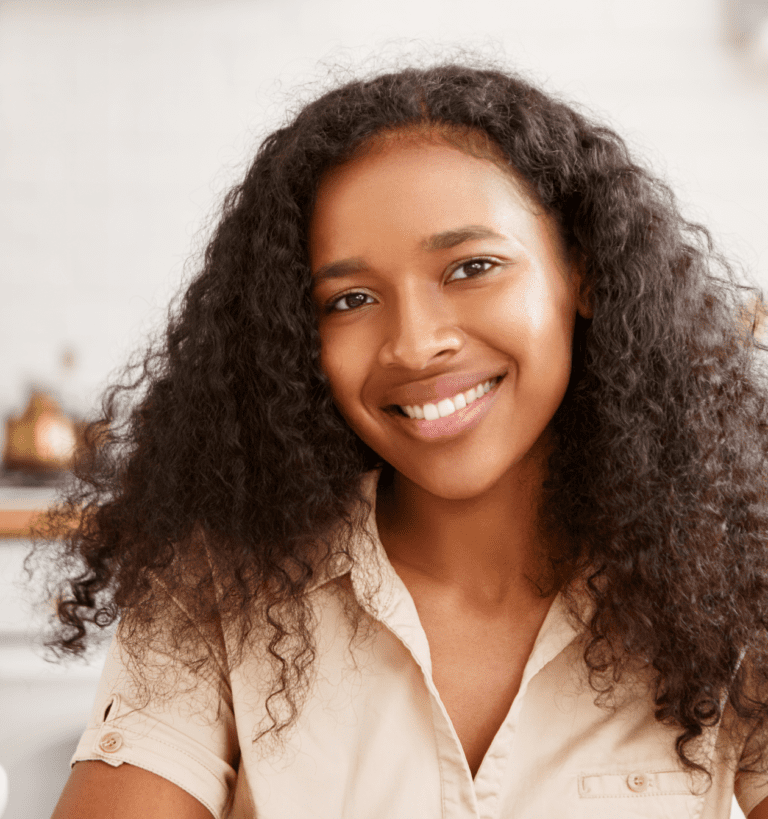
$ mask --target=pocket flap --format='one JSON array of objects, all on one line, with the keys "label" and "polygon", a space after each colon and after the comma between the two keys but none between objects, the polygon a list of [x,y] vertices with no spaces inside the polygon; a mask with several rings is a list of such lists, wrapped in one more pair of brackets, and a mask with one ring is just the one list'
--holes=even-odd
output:
[{"label": "pocket flap", "polygon": [[624,773],[580,774],[578,778],[579,795],[583,798],[634,797],[669,795],[690,795],[694,793],[694,783],[690,773],[683,771],[666,771],[639,769]]}]

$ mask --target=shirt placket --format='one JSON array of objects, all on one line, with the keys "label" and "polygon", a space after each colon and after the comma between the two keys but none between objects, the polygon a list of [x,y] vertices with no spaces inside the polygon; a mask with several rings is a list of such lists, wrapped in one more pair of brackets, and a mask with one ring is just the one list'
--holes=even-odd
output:
[{"label": "shirt placket", "polygon": [[460,741],[432,678],[431,658],[428,641],[409,591],[389,561],[379,538],[375,520],[375,500],[368,521],[373,537],[373,553],[364,549],[358,554],[362,558],[352,573],[352,581],[360,601],[364,599],[363,589],[370,590],[377,579],[383,582],[377,587],[380,621],[407,649],[419,667],[430,697],[441,781],[442,819],[498,819],[499,801],[503,777],[509,774],[509,755],[525,693],[531,679],[572,640],[575,632],[566,622],[559,597],[555,599],[545,619],[525,669],[520,689],[502,726],[493,741],[474,781]]},{"label": "shirt placket", "polygon": [[500,801],[505,779],[515,775],[513,753],[521,713],[531,681],[572,642],[576,635],[576,630],[567,622],[562,599],[559,595],[553,602],[542,626],[524,670],[519,690],[502,725],[493,740],[483,760],[473,784],[477,802],[479,819],[508,819],[500,814],[502,808]]},{"label": "shirt placket", "polygon": [[442,819],[481,819],[471,773],[461,744],[432,678],[431,659],[427,637],[421,625],[415,605],[407,589],[396,574],[393,581],[395,588],[389,606],[383,614],[382,621],[385,626],[408,650],[421,671],[424,683],[429,693],[441,781]]},{"label": "shirt placket", "polygon": [[386,567],[389,595],[385,606],[380,614],[382,624],[405,646],[420,669],[430,697],[441,781],[442,819],[508,819],[500,815],[500,798],[505,777],[515,776],[511,757],[520,716],[530,681],[574,639],[576,632],[567,621],[561,597],[556,598],[546,617],[525,668],[519,690],[502,725],[493,740],[474,780],[457,734],[433,681],[429,644],[410,594],[402,581],[391,567]]},{"label": "shirt placket", "polygon": [[[480,819],[471,773],[460,742],[432,679],[431,658],[428,641],[409,591],[390,563],[378,535],[375,516],[375,480],[371,477],[368,489],[373,501],[367,523],[368,528],[373,537],[373,551],[361,542],[357,551],[357,562],[352,571],[352,582],[358,601],[392,633],[407,649],[422,672],[422,678],[429,693],[441,781],[441,819]],[[376,611],[367,608],[367,596],[374,590]]]}]

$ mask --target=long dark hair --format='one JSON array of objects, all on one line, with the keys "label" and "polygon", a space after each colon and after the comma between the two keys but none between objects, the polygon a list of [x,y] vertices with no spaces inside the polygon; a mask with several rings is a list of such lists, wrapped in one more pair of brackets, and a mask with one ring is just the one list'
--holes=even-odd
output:
[{"label": "long dark hair", "polygon": [[[47,537],[59,540],[58,619],[53,645],[63,652],[83,653],[92,634],[122,618],[126,647],[147,681],[147,648],[161,638],[198,677],[211,668],[223,629],[235,639],[226,662],[236,664],[253,629],[266,630],[278,674],[267,705],[288,704],[288,713],[269,712],[277,732],[292,722],[315,653],[305,591],[327,560],[354,559],[348,547],[362,503],[359,476],[381,462],[341,420],[321,369],[307,253],[307,226],[320,177],[384,131],[422,128],[446,134],[480,135],[499,150],[536,202],[557,220],[567,245],[582,259],[595,317],[577,320],[572,381],[552,424],[557,443],[551,462],[543,520],[566,539],[565,565],[585,579],[595,609],[586,623],[585,659],[595,691],[605,696],[639,658],[655,673],[656,719],[679,726],[677,750],[683,764],[697,768],[691,745],[730,708],[750,731],[765,722],[768,520],[765,492],[768,418],[761,344],[756,340],[757,291],[741,286],[703,228],[683,219],[671,190],[636,162],[618,135],[541,90],[501,71],[444,65],[351,82],[319,97],[263,142],[241,184],[230,191],[198,273],[172,313],[166,335],[103,401],[110,432],[77,466],[78,483],[48,522]],[[358,628],[362,611],[350,602],[349,613]]]}]

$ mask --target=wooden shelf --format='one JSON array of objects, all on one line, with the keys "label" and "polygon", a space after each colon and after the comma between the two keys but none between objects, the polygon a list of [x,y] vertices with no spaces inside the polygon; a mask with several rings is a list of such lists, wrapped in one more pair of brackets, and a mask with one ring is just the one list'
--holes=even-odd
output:
[{"label": "wooden shelf", "polygon": [[56,496],[56,490],[52,488],[30,487],[0,487],[0,538],[24,538],[29,537],[33,521],[51,506]]}]

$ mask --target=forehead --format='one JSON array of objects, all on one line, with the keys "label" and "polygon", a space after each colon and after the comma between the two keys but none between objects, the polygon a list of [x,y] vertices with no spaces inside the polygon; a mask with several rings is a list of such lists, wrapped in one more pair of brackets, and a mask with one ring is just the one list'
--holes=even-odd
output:
[{"label": "forehead", "polygon": [[380,131],[360,145],[351,158],[355,158],[379,150],[396,147],[421,146],[450,146],[470,156],[490,161],[504,172],[512,173],[512,164],[502,149],[485,131],[443,123],[421,123],[413,125]]},{"label": "forehead", "polygon": [[524,197],[533,208],[538,210],[538,199],[532,187],[517,171],[500,146],[484,131],[445,123],[421,123],[378,132],[356,148],[350,157],[339,165],[328,170],[320,178],[320,188],[330,179],[339,175],[340,169],[350,166],[360,167],[366,158],[370,160],[386,155],[399,154],[403,156],[410,151],[418,150],[425,151],[429,148],[452,149],[461,157],[483,161],[493,166],[512,182],[518,195]]},{"label": "forehead", "polygon": [[371,247],[391,241],[393,236],[423,239],[430,234],[471,225],[484,225],[490,229],[515,221],[528,221],[544,214],[532,201],[507,163],[484,156],[442,139],[425,139],[408,133],[378,139],[350,160],[326,173],[320,184],[310,226],[310,244],[315,258],[318,251],[326,250],[333,255],[364,243]]}]

